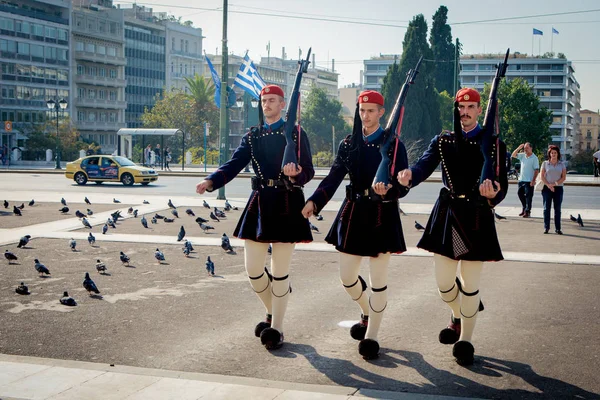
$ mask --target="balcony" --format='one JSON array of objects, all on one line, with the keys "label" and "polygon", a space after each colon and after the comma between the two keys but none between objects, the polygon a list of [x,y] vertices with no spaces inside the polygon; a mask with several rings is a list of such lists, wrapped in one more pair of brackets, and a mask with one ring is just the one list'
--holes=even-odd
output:
[{"label": "balcony", "polygon": [[113,109],[127,109],[127,101],[119,101],[103,99],[76,98],[75,101],[75,105],[78,107],[94,108]]},{"label": "balcony", "polygon": [[115,87],[127,87],[127,80],[123,79],[104,77],[95,76],[89,75],[75,75],[74,80],[77,83],[96,85],[100,86]]},{"label": "balcony", "polygon": [[127,62],[125,57],[115,56],[102,55],[94,53],[84,52],[86,51],[75,51],[75,60],[82,60],[100,63],[109,65],[113,65],[126,66]]},{"label": "balcony", "polygon": [[122,128],[126,128],[127,123],[121,122],[111,122],[89,121],[78,121],[75,125],[82,130],[91,131],[104,131],[115,132]]},{"label": "balcony", "polygon": [[197,60],[200,60],[204,57],[200,54],[195,54],[178,50],[171,50],[169,54],[174,55],[182,57],[189,58]]}]

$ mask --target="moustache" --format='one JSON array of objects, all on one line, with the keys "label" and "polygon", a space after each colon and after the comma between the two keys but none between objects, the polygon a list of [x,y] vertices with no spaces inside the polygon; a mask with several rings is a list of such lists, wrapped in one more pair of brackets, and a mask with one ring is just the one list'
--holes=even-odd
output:
[{"label": "moustache", "polygon": [[467,115],[463,115],[459,118],[463,119],[461,118],[465,118],[470,119],[471,117]]}]

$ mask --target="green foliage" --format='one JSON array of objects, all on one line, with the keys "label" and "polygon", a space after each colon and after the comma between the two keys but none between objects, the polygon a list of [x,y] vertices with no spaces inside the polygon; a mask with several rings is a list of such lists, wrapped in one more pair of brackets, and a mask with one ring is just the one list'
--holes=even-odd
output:
[{"label": "green foliage", "polygon": [[[191,152],[192,156],[192,164],[204,164],[204,156],[205,152],[203,147],[192,147],[185,150]],[[219,154],[218,150],[211,150],[209,149],[207,153],[207,165],[217,165],[218,163]],[[181,159],[179,159],[178,162],[181,163]]]},{"label": "green foliage", "polygon": [[447,91],[440,92],[442,93],[437,93],[439,102],[442,127],[443,130],[453,131],[453,114],[454,96],[450,95]]},{"label": "green foliage", "polygon": [[568,163],[568,170],[574,170],[581,174],[593,174],[593,155],[596,150],[584,150],[571,157]]},{"label": "green foliage", "polygon": [[330,167],[333,163],[334,158],[332,152],[330,151],[319,151],[319,152],[315,154],[314,153],[312,157],[313,165],[316,167],[321,167],[325,166]]},{"label": "green foliage", "polygon": [[313,86],[306,100],[306,105],[302,111],[302,117],[301,122],[302,128],[306,131],[309,138],[312,152],[325,151],[332,149],[332,127],[335,128],[336,145],[340,138],[344,137],[351,132],[351,128],[346,124],[342,116],[342,105],[338,100],[328,98],[324,89]]},{"label": "green foliage", "polygon": [[[58,127],[59,135],[59,147],[62,161],[71,161],[79,158],[79,151],[88,149],[89,143],[84,142],[79,133],[69,118],[60,118]],[[44,123],[33,125],[27,135],[27,140],[25,146],[28,154],[32,154],[45,152],[48,148],[54,152],[57,144],[56,139],[57,129],[55,120],[50,119]]]},{"label": "green foliage", "polygon": [[451,29],[447,22],[448,8],[442,5],[438,9],[431,19],[433,20],[430,35],[430,43],[436,65],[435,78],[435,86],[438,92],[447,91],[451,93],[454,89],[454,79],[455,73],[454,68],[455,50],[455,46],[452,41],[452,36]]},{"label": "green foliage", "polygon": [[[501,137],[507,146],[507,150],[512,151],[522,143],[528,142],[532,143],[534,154],[543,155],[551,141],[551,134],[549,128],[552,122],[552,112],[541,106],[539,98],[533,91],[533,87],[521,78],[517,78],[508,82],[504,79],[500,84],[498,90],[500,130]],[[483,121],[491,86],[486,83],[482,96],[482,106],[484,111],[480,121]]]},{"label": "green foliage", "polygon": [[[418,142],[419,149],[423,150],[432,137],[441,131],[440,114],[438,99],[435,89],[435,64],[423,60],[414,85],[409,90],[405,104],[405,110],[402,131],[402,139],[407,146]],[[382,90],[385,99],[386,117],[388,119],[401,88],[405,81],[407,72],[415,67],[420,55],[426,60],[433,60],[433,54],[427,41],[427,24],[422,14],[418,14],[410,23],[403,41],[403,52],[400,64],[395,64],[390,67],[383,83]]]}]

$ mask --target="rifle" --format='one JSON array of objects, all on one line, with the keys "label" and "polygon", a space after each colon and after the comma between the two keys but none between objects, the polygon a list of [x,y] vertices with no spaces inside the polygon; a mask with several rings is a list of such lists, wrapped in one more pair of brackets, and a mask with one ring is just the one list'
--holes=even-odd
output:
[{"label": "rifle", "polygon": [[[413,84],[418,72],[423,57],[421,55],[414,69],[409,70],[405,81],[398,96],[392,112],[388,120],[385,130],[386,137],[380,147],[380,153],[382,158],[373,181],[373,184],[380,182],[387,184],[391,183],[390,175],[392,174],[395,168],[396,152],[400,136],[404,112],[404,105],[410,85]],[[393,161],[391,161],[388,153],[391,145],[395,139],[396,143]]]},{"label": "rifle", "polygon": [[504,60],[504,61],[498,64],[496,73],[492,83],[482,130],[482,139],[480,147],[484,160],[479,183],[483,183],[486,179],[490,179],[496,190],[495,182],[499,174],[499,164],[501,161],[497,153],[498,159],[496,163],[496,168],[494,168],[494,162],[493,145],[498,139],[499,133],[497,132],[498,104],[497,93],[499,84],[501,80],[505,76],[508,64],[507,62],[510,50],[508,48]]},{"label": "rifle", "polygon": [[286,140],[286,145],[281,167],[282,168],[289,163],[293,162],[297,168],[300,151],[300,141],[301,133],[300,126],[298,129],[298,154],[295,153],[295,145],[293,139],[293,132],[295,125],[297,115],[300,93],[300,85],[303,73],[306,73],[310,62],[309,59],[311,52],[311,48],[309,48],[306,59],[298,61],[299,67],[295,80],[293,89],[291,94],[286,113],[286,120],[284,126],[284,132]]}]

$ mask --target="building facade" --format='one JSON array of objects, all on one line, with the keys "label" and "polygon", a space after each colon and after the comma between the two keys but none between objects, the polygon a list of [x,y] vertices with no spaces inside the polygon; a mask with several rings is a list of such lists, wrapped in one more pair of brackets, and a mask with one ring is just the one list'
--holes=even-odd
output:
[{"label": "building facade", "polygon": [[580,112],[581,121],[580,126],[579,148],[581,151],[590,150],[596,150],[600,149],[600,114],[597,110],[596,112],[585,109]]},{"label": "building facade", "polygon": [[395,63],[399,63],[401,55],[397,54],[392,54],[388,55],[380,54],[380,56],[372,58],[368,60],[364,60],[363,81],[364,90],[373,90],[380,91],[383,84],[383,80],[387,73],[389,67]]},{"label": "building facade", "polygon": [[167,90],[179,90],[189,94],[189,87],[186,82],[185,78],[192,78],[197,74],[202,77],[204,65],[202,39],[202,29],[183,25],[163,18],[162,23],[165,27],[166,31],[166,86]]},{"label": "building facade", "polygon": [[[552,143],[558,146],[563,154],[575,154],[578,150],[578,130],[580,107],[580,87],[575,77],[575,72],[571,62],[566,59],[558,58],[543,58],[527,57],[516,54],[510,58],[506,76],[507,80],[522,78],[532,86],[535,93],[539,96],[541,105],[549,109],[554,114],[550,128],[552,136]],[[460,61],[461,69],[459,77],[462,86],[473,87],[482,92],[485,83],[491,83],[495,73],[495,65],[502,61],[500,55],[493,57],[486,55],[463,55]]]},{"label": "building facade", "polygon": [[68,117],[71,106],[71,82],[69,72],[69,57],[71,45],[70,21],[71,3],[66,0],[22,0],[14,2],[0,2],[0,62],[1,66],[0,93],[0,115],[2,122],[0,129],[0,147],[5,145],[10,149],[23,146],[27,135],[35,125],[57,117],[56,112],[48,110],[46,101],[65,99],[69,104],[63,115]]}]

